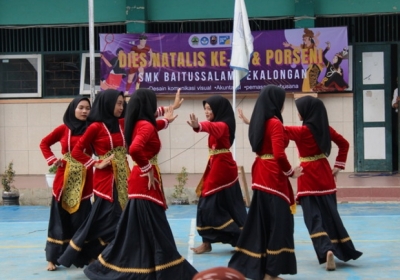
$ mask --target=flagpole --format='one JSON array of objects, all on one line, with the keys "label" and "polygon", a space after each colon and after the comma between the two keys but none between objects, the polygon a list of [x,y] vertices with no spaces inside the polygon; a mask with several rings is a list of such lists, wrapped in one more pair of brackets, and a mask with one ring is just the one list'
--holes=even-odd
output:
[{"label": "flagpole", "polygon": [[[236,122],[236,89],[233,85],[233,93],[232,104],[235,120]],[[232,150],[233,159],[236,160],[236,140],[234,140]]]},{"label": "flagpole", "polygon": [[91,101],[93,104],[95,97],[95,68],[94,47],[94,5],[93,0],[88,0],[89,23],[89,43],[90,73],[90,95]]},{"label": "flagpole", "polygon": [[[236,91],[240,84],[241,79],[247,76],[249,69],[250,59],[254,49],[253,44],[253,39],[250,28],[249,23],[248,17],[244,0],[235,0],[234,15],[233,22],[232,45],[231,57],[230,62],[230,67],[234,70],[232,71],[233,81],[233,91],[232,104],[234,112],[234,116],[236,116]],[[236,157],[236,146],[234,141],[232,145],[232,153],[234,160]]]}]

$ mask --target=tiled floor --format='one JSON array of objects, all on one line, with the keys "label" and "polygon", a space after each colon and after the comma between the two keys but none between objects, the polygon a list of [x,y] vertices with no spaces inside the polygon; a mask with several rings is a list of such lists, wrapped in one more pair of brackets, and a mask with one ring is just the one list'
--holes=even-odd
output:
[{"label": "tiled floor", "polygon": [[344,172],[339,175],[337,183],[337,190],[338,188],[337,196],[339,202],[361,202],[392,201],[400,202],[400,174],[394,173],[346,173]]},{"label": "tiled floor", "polygon": [[[329,280],[346,279],[400,279],[400,203],[343,203],[338,205],[339,212],[346,227],[357,249],[363,252],[363,256],[358,260],[345,263],[337,262],[337,270],[333,272],[327,272],[322,265],[318,265],[312,245],[303,221],[301,207],[298,207],[298,211],[295,216],[295,242],[298,271],[297,275],[284,276],[285,279],[325,279]],[[81,269],[59,267],[58,271],[50,272],[45,270],[46,264],[44,250],[49,212],[49,208],[45,206],[0,206],[0,279],[9,279],[78,280],[86,279]],[[201,241],[195,229],[196,205],[187,206],[170,206],[166,212],[180,253],[199,271],[216,266],[226,266],[231,256],[232,249],[229,245],[217,244],[213,245],[213,251],[202,255],[194,255],[189,248],[200,243]]]}]

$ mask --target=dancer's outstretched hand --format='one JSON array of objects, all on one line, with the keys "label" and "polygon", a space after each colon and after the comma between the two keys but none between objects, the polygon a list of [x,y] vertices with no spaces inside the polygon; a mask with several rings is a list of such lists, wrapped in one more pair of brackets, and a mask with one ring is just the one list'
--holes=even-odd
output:
[{"label": "dancer's outstretched hand", "polygon": [[240,108],[238,108],[238,115],[240,119],[242,119],[245,124],[249,124],[250,122],[250,121],[244,114],[242,109]]},{"label": "dancer's outstretched hand", "polygon": [[191,114],[190,115],[190,120],[186,122],[190,125],[188,126],[191,126],[193,128],[198,128],[199,126],[198,118],[196,117],[194,113],[193,113]]},{"label": "dancer's outstretched hand", "polygon": [[177,109],[180,108],[180,107],[184,100],[183,98],[180,98],[180,94],[181,88],[178,88],[177,92],[176,93],[174,102],[173,107],[173,109]]},{"label": "dancer's outstretched hand", "polygon": [[173,116],[174,112],[174,109],[172,105],[168,107],[165,107],[165,111],[164,116],[168,121],[170,123],[171,123],[176,119],[178,115]]}]

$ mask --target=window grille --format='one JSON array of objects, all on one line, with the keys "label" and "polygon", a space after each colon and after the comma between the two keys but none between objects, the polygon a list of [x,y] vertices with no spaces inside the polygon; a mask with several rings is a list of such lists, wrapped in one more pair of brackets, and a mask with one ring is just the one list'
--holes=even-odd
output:
[{"label": "window grille", "polygon": [[[85,52],[89,51],[89,31],[87,26],[68,26],[66,27],[30,27],[0,28],[0,53],[4,54],[23,53],[66,52]],[[316,27],[348,26],[349,43],[390,42],[396,42],[400,41],[400,13],[395,14],[368,15],[358,16],[317,16],[315,22]],[[206,21],[157,22],[149,22],[147,28],[147,32],[152,33],[219,33],[232,32],[233,26],[233,20],[210,20]],[[277,30],[294,28],[294,23],[293,18],[285,18],[281,19],[267,18],[255,19],[250,18],[250,24],[251,30],[255,31],[262,30]],[[101,33],[126,33],[126,24],[109,25],[95,26],[95,38]],[[99,41],[95,40],[95,52],[99,51]]]},{"label": "window grille", "polygon": [[323,27],[344,26],[348,26],[349,42],[350,44],[357,43],[389,42],[396,42],[400,41],[400,13],[395,14],[366,15],[360,16],[343,16],[327,17],[317,16],[315,23],[315,27]]},{"label": "window grille", "polygon": [[[192,21],[170,22],[150,22],[148,25],[148,32],[151,33],[229,33],[233,31],[233,20],[209,20],[205,21]],[[276,19],[272,18],[267,18],[263,19],[249,19],[251,30],[256,31],[267,30],[271,30],[290,29],[294,28],[293,18]]]},{"label": "window grille", "polygon": [[[0,28],[0,53],[6,54],[21,53],[34,53],[57,52],[89,52],[89,30],[87,26],[73,26],[61,27],[53,26],[51,27],[30,27]],[[99,33],[126,33],[126,24],[120,24],[118,25],[95,26],[94,31],[94,38],[98,38]],[[95,40],[95,51],[99,51],[99,40]]]}]

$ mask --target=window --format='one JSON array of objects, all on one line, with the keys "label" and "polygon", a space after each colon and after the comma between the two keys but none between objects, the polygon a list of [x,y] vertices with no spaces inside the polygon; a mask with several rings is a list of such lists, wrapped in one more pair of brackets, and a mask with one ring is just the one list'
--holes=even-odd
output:
[{"label": "window", "polygon": [[42,77],[42,64],[41,55],[0,55],[0,98],[11,98],[34,97],[41,97],[42,93],[42,83],[41,85]]},{"label": "window", "polygon": [[[91,94],[90,89],[90,54],[85,52],[82,56],[81,69],[80,88],[79,93],[82,94],[86,95],[86,94],[90,95]],[[96,92],[101,90],[100,87],[100,56],[99,52],[94,54],[95,58],[95,90]]]},{"label": "window", "polygon": [[80,54],[64,53],[66,54],[46,54],[43,56],[44,66],[44,97],[67,97],[75,96],[79,95],[80,73]]}]

